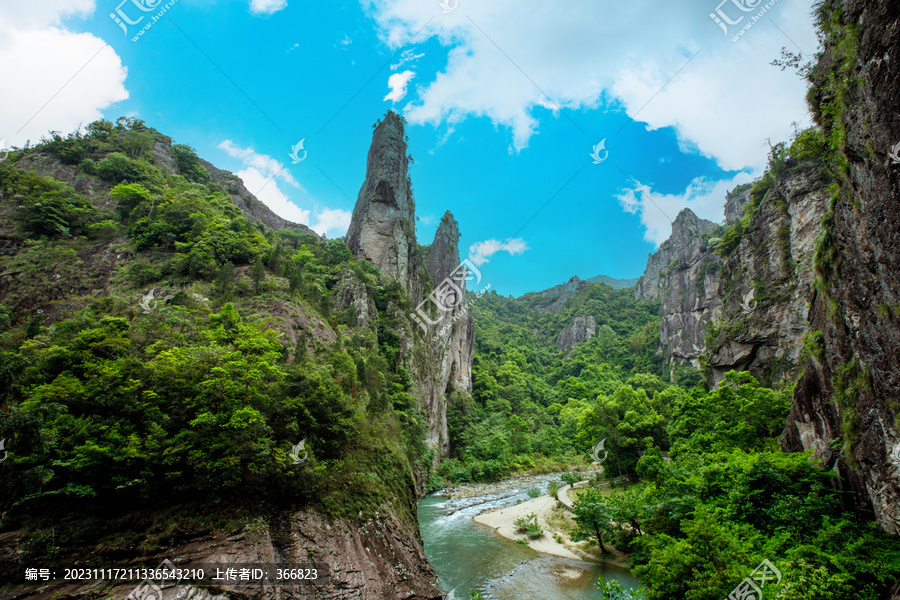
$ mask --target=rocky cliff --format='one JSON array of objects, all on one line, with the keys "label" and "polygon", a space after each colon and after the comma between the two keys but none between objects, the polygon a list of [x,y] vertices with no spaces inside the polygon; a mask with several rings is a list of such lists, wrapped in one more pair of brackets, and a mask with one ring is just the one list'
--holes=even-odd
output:
[{"label": "rocky cliff", "polygon": [[699,358],[707,352],[704,343],[707,325],[717,315],[720,305],[718,293],[718,274],[722,261],[713,254],[710,241],[718,228],[716,224],[698,217],[688,209],[684,209],[673,222],[671,237],[661,244],[658,251],[650,256],[644,274],[637,283],[635,295],[638,300],[658,300],[660,304],[660,344],[664,359],[670,366],[687,362],[699,368]]},{"label": "rocky cliff", "polygon": [[[747,201],[739,200],[746,215],[734,223],[721,243],[720,254],[728,256],[719,276],[718,295],[722,304],[721,317],[711,326],[708,338],[712,384],[717,385],[729,370],[748,371],[765,385],[778,385],[795,379],[801,369],[810,293],[813,276],[812,254],[827,204],[829,177],[815,160],[778,159],[769,172],[746,193]],[[731,203],[735,197],[743,198],[745,194],[731,194]]]},{"label": "rocky cliff", "polygon": [[[132,566],[157,569],[166,559],[177,567],[187,569],[201,565],[250,565],[317,564],[323,577],[310,583],[302,597],[313,597],[324,600],[377,600],[401,598],[405,600],[429,600],[442,595],[435,583],[435,575],[419,542],[417,524],[401,517],[393,511],[362,522],[329,518],[312,511],[299,511],[284,515],[268,524],[256,520],[242,530],[229,535],[219,532],[204,536],[182,536],[177,546],[161,554],[143,557]],[[136,589],[136,582],[120,583],[96,581],[56,581],[23,586],[7,592],[0,591],[0,600],[27,598],[34,600],[109,598],[115,600],[125,599]],[[161,586],[162,596],[154,600],[226,600],[260,598],[268,600],[288,600],[299,597],[288,588],[269,584],[254,586],[222,584],[211,587],[169,583]],[[4,549],[11,551],[19,542],[17,531],[0,535],[0,564],[15,562],[15,558],[4,556]],[[7,573],[10,580],[20,578],[20,573]]]},{"label": "rocky cliff", "polygon": [[410,328],[401,335],[402,360],[414,376],[419,393],[419,401],[428,425],[427,442],[436,452],[436,459],[448,454],[447,410],[449,398],[454,392],[471,393],[471,367],[474,354],[474,323],[466,294],[469,282],[480,280],[480,274],[461,264],[459,253],[459,227],[449,210],[443,217],[431,245],[423,253],[418,245],[415,232],[415,203],[411,191],[403,119],[389,111],[384,119],[377,124],[368,155],[366,177],[360,191],[346,239],[348,246],[357,258],[369,261],[383,274],[396,280],[408,293],[414,304]]},{"label": "rocky cliff", "polygon": [[450,393],[457,392],[471,393],[475,327],[466,292],[468,285],[476,280],[476,276],[460,268],[459,247],[459,226],[448,210],[443,217],[426,256],[426,269],[436,292],[452,282],[460,292],[460,296],[443,307],[449,310],[437,310],[434,316],[437,322],[429,325],[426,340],[430,338],[430,363],[433,368],[420,369],[419,389],[429,418],[428,444],[439,450],[439,456],[446,456],[449,451],[449,437],[447,427],[447,411]]},{"label": "rocky cliff", "polygon": [[816,282],[809,314],[810,327],[815,333],[812,351],[796,391],[794,405],[782,438],[782,448],[791,451],[811,449],[843,476],[861,511],[873,515],[883,530],[900,535],[900,311],[900,164],[890,158],[891,148],[900,141],[900,122],[897,118],[897,104],[900,93],[900,3],[894,1],[874,3],[857,0],[825,0],[817,14],[826,46],[811,74],[814,85],[810,97],[816,118],[824,129],[830,150],[828,165],[839,186],[830,200],[815,255]]},{"label": "rocky cliff", "polygon": [[557,342],[557,349],[562,352],[568,352],[576,345],[580,343],[589,341],[596,333],[596,318],[592,315],[577,315],[570,324],[565,327],[558,337]]},{"label": "rocky cliff", "polygon": [[[18,152],[0,166],[0,322],[4,343],[26,328],[51,337],[57,329],[86,330],[99,323],[119,323],[119,352],[139,369],[153,361],[142,349],[152,340],[189,356],[194,338],[221,327],[216,310],[228,316],[230,327],[264,318],[275,351],[262,369],[280,373],[276,380],[257,379],[245,389],[265,390],[265,407],[244,396],[243,405],[261,421],[283,411],[298,411],[276,447],[272,428],[261,428],[248,439],[269,445],[259,455],[239,449],[234,435],[211,452],[200,448],[174,472],[158,460],[159,446],[148,452],[147,467],[167,472],[165,476],[128,477],[146,502],[113,486],[109,468],[97,468],[97,482],[80,505],[51,489],[60,482],[60,470],[42,479],[40,491],[47,496],[40,509],[11,520],[8,506],[31,489],[9,487],[9,481],[31,482],[29,472],[54,460],[36,456],[49,449],[3,419],[11,460],[5,462],[0,495],[0,599],[127,596],[136,585],[42,583],[5,587],[11,581],[21,582],[25,564],[46,559],[44,565],[156,565],[165,557],[180,565],[218,562],[276,563],[316,561],[330,565],[330,578],[316,586],[316,598],[426,600],[440,595],[436,575],[425,559],[414,504],[423,491],[429,453],[420,452],[425,434],[438,446],[446,435],[446,403],[449,393],[471,386],[472,322],[464,300],[444,322],[442,345],[421,334],[408,315],[408,294],[367,265],[356,264],[340,240],[321,240],[307,228],[281,220],[247,190],[237,177],[191,155],[191,172],[182,174],[171,139],[145,126],[127,131],[147,140],[147,149],[126,158],[115,140],[123,138],[110,126],[107,138],[71,138]],[[44,205],[39,186],[58,192],[88,215],[100,210],[110,232],[43,234],[38,245],[23,224],[22,204]],[[211,392],[186,378],[212,376],[211,363],[197,369],[175,369],[186,377],[182,394],[103,388],[118,408],[139,397],[160,416],[146,421],[132,413],[107,413],[102,417],[122,428],[162,421],[158,434],[185,414],[170,404],[192,393],[207,399]],[[400,282],[418,290],[458,266],[458,225],[447,213],[425,264],[413,235],[410,272],[420,278]],[[11,375],[10,365],[24,364],[4,346],[0,390],[4,412],[37,424],[20,406],[32,389]],[[285,589],[191,588],[190,598],[290,598]],[[212,471],[227,464],[239,493],[214,474],[212,488],[201,492],[187,462],[208,460]],[[191,315],[191,330],[174,342],[167,325],[141,335],[140,350],[129,335],[151,320],[159,325],[175,314]],[[182,262],[191,250],[209,247],[247,255],[227,255],[201,273]],[[137,209],[108,196],[116,181],[144,191]],[[153,482],[184,476],[190,491],[163,498]],[[310,463],[291,462],[284,452],[307,435]],[[167,236],[137,240],[139,219],[152,219]],[[115,153],[130,171],[104,178],[98,168]],[[194,211],[216,219],[214,227],[184,225]],[[161,197],[185,204],[185,212],[159,210]],[[287,481],[293,487],[275,502],[265,493]],[[260,347],[235,348],[230,358],[255,356]],[[269,479],[258,479],[263,461],[277,461]],[[344,433],[353,441],[328,451],[326,444]],[[429,430],[422,430],[414,401],[429,415]],[[88,148],[89,159],[71,164],[72,151]],[[53,447],[53,457],[70,457],[71,447]],[[138,428],[130,439],[138,445],[150,439]],[[94,423],[95,413],[79,409],[82,423]],[[60,402],[80,402],[78,395],[64,394]],[[189,175],[194,184],[186,187],[177,175]],[[33,174],[55,178],[58,182],[34,180]],[[147,387],[155,384],[145,374],[138,376]],[[199,345],[207,352],[211,340],[206,337]],[[169,587],[164,599],[180,597]],[[165,534],[153,529],[164,522]]]},{"label": "rocky cliff", "polygon": [[345,241],[356,258],[364,258],[373,264],[381,273],[397,280],[415,297],[419,296],[420,265],[416,258],[417,248],[415,231],[415,203],[412,195],[408,169],[407,146],[402,118],[391,110],[380,123],[376,126],[367,159],[366,176],[359,193]]}]

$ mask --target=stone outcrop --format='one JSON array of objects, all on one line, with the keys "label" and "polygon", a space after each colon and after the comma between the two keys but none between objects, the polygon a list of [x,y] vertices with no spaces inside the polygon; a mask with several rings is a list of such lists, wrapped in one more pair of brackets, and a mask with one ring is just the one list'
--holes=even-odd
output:
[{"label": "stone outcrop", "polygon": [[557,347],[560,352],[569,352],[577,344],[589,341],[596,333],[596,318],[592,315],[577,315],[570,324],[565,327],[558,337],[557,342]]},{"label": "stone outcrop", "polygon": [[368,155],[365,180],[359,192],[346,238],[347,245],[356,257],[368,260],[382,273],[399,281],[407,291],[417,292],[418,275],[415,254],[417,247],[414,227],[415,221],[415,206],[408,174],[408,159],[403,122],[399,116],[391,111],[376,127]]},{"label": "stone outcrop", "polygon": [[740,241],[722,268],[718,293],[722,303],[722,316],[715,325],[717,334],[709,349],[712,384],[717,385],[729,370],[748,371],[764,385],[777,385],[796,379],[802,366],[803,337],[808,330],[807,319],[809,294],[813,280],[812,260],[815,243],[826,208],[828,177],[815,162],[788,160],[758,204],[752,205],[746,226],[738,225],[743,231]]},{"label": "stone outcrop", "polygon": [[743,218],[745,214],[744,208],[751,201],[750,192],[753,184],[748,183],[737,187],[726,195],[725,211],[725,225],[732,225]]},{"label": "stone outcrop", "polygon": [[474,323],[466,294],[468,284],[480,282],[480,274],[476,272],[462,273],[459,252],[459,226],[449,210],[442,218],[433,242],[424,254],[420,252],[415,233],[415,203],[411,193],[403,119],[389,111],[382,122],[377,123],[368,155],[366,177],[358,196],[346,242],[357,259],[367,260],[377,267],[382,274],[399,282],[407,292],[416,309],[410,316],[410,330],[401,333],[401,358],[416,383],[421,408],[428,424],[427,442],[436,452],[436,460],[449,453],[447,415],[448,402],[454,392],[472,393],[471,367],[474,356]]},{"label": "stone outcrop", "polygon": [[[328,600],[382,600],[388,598],[402,598],[406,600],[428,600],[442,595],[437,586],[437,578],[418,540],[418,527],[412,520],[400,518],[395,512],[380,513],[373,519],[361,522],[333,519],[312,511],[300,511],[273,517],[267,522],[255,521],[233,536],[217,533],[209,536],[185,537],[177,546],[162,554],[143,558],[136,566],[156,568],[166,560],[181,568],[202,565],[224,565],[241,563],[257,566],[261,564],[326,564],[328,576],[312,582],[304,596]],[[134,591],[136,582],[111,586],[102,582],[71,582],[59,581],[20,587],[6,594],[0,591],[0,600],[27,598],[31,600],[51,600],[55,598],[72,598],[83,600],[100,597],[122,600]],[[269,584],[251,587],[225,584],[211,588],[169,583],[163,589],[162,600],[179,600],[187,597],[191,600],[242,599],[288,600],[299,597],[288,588]],[[15,549],[20,532],[12,531],[0,535],[0,548]],[[17,560],[0,550],[0,565],[15,565]],[[21,572],[5,573],[9,580],[21,580]],[[119,566],[114,560],[103,566]]]},{"label": "stone outcrop", "polygon": [[[897,118],[897,100],[900,96],[900,15],[895,2],[873,3],[860,0],[826,0],[820,10],[828,26],[823,52],[814,75],[819,78],[810,99],[817,118],[827,134],[839,129],[837,159],[846,163],[834,171],[840,187],[823,222],[821,240],[816,251],[816,283],[810,310],[810,329],[821,333],[796,389],[793,408],[782,436],[782,447],[790,452],[813,448],[821,460],[843,475],[860,511],[872,515],[884,531],[900,534],[900,327],[900,167],[888,155],[900,139],[900,122]],[[852,92],[828,92],[828,77],[842,85],[852,82]],[[837,110],[826,111],[821,108],[830,101],[840,104]]]},{"label": "stone outcrop", "polygon": [[660,301],[660,344],[664,359],[670,365],[688,362],[699,368],[699,357],[706,353],[704,342],[708,323],[717,316],[720,305],[718,293],[718,276],[721,260],[713,254],[709,242],[718,227],[715,223],[699,218],[689,209],[685,209],[674,219],[671,237],[661,244],[658,251],[649,257],[645,272],[636,285],[635,295],[638,300]]}]

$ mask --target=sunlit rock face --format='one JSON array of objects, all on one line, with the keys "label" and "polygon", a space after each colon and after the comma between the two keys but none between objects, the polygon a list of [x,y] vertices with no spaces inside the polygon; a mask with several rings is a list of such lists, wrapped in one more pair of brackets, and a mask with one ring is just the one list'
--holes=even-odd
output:
[{"label": "sunlit rock face", "polygon": [[[426,250],[419,247],[415,231],[415,206],[408,170],[409,162],[403,120],[391,111],[376,126],[368,155],[366,177],[360,191],[346,239],[346,243],[357,259],[370,261],[385,276],[395,279],[406,291],[417,310],[410,315],[409,328],[400,332],[401,361],[410,373],[427,423],[427,442],[435,451],[435,461],[449,453],[447,410],[453,393],[472,393],[471,368],[474,355],[474,322],[466,295],[467,280],[460,276],[459,225],[448,210],[443,217],[431,245]],[[444,286],[447,279],[458,289],[457,299],[442,309],[435,304],[435,291]],[[358,307],[359,318],[365,319],[365,302],[360,293],[349,294],[347,303]]]}]

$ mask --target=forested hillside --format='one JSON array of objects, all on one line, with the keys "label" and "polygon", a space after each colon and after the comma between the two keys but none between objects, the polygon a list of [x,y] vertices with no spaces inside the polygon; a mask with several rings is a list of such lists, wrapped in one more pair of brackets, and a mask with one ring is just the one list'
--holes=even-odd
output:
[{"label": "forested hillside", "polygon": [[[91,123],[85,135],[53,136],[40,145],[13,154],[0,167],[0,381],[0,433],[9,455],[0,468],[0,512],[6,548],[0,568],[4,580],[35,560],[71,565],[77,557],[118,560],[149,556],[199,535],[266,529],[285,511],[307,510],[331,519],[351,518],[360,523],[387,512],[397,534],[410,535],[406,548],[384,550],[385,559],[428,573],[415,533],[414,501],[435,452],[425,446],[425,424],[398,346],[413,304],[398,282],[383,277],[368,261],[356,261],[342,240],[323,240],[302,226],[277,229],[249,220],[189,147],[175,145],[139,121]],[[362,323],[354,303],[361,297],[370,307]],[[341,526],[334,535],[366,535]],[[34,173],[44,169],[75,185]],[[308,556],[294,541],[297,561]],[[319,539],[317,553],[329,542]]]}]

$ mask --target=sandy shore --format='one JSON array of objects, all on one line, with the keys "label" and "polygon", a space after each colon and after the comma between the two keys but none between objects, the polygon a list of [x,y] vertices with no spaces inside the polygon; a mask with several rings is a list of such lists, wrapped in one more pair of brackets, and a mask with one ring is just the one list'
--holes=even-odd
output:
[{"label": "sandy shore", "polygon": [[[555,527],[550,524],[551,519],[558,521],[562,515],[557,507],[557,500],[549,495],[545,495],[516,505],[479,515],[474,517],[475,521],[492,528],[500,535],[512,540],[526,540],[531,548],[539,552],[576,560],[596,560],[596,558],[586,553],[575,545],[567,533]],[[537,521],[544,531],[544,535],[540,538],[533,540],[528,539],[526,535],[517,532],[514,520],[532,513],[537,516]],[[562,544],[553,538],[556,533],[562,540]]]}]

